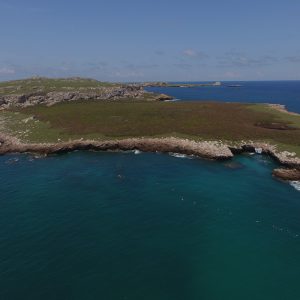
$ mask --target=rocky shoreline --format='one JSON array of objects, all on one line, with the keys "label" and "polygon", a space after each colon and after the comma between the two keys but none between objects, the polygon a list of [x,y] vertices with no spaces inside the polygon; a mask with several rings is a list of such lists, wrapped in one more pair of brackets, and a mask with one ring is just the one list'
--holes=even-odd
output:
[{"label": "rocky shoreline", "polygon": [[133,138],[117,140],[98,141],[92,140],[77,140],[68,142],[50,143],[43,143],[37,144],[20,142],[18,139],[11,137],[0,135],[0,155],[11,153],[35,153],[45,155],[64,153],[79,150],[117,151],[138,150],[145,152],[160,152],[165,153],[172,152],[196,156],[209,159],[223,160],[232,158],[233,154],[229,148],[217,142],[197,142],[188,140],[173,138]]},{"label": "rocky shoreline", "polygon": [[287,110],[286,106],[282,104],[277,104],[267,103],[267,105],[273,109],[274,109],[280,112],[286,113],[292,115],[299,116],[299,113],[288,111],[290,110]]},{"label": "rocky shoreline", "polygon": [[269,155],[283,166],[274,170],[273,175],[278,178],[286,180],[300,181],[300,159],[288,152],[277,152],[275,146],[262,143],[246,142],[242,142],[238,145],[231,146],[221,142],[215,141],[202,141],[198,142],[186,139],[172,138],[174,137],[164,138],[134,138],[115,140],[100,141],[92,140],[76,140],[67,142],[51,143],[23,143],[16,138],[0,134],[0,155],[11,153],[32,153],[42,155],[47,155],[63,153],[79,150],[112,151],[120,151],[137,150],[147,152],[176,153],[195,156],[201,158],[216,160],[230,160],[234,155],[249,152],[254,152]]}]

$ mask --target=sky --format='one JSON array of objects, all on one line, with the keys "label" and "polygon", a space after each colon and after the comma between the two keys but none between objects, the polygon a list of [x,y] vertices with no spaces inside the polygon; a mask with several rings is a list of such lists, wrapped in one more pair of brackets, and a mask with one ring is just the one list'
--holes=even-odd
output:
[{"label": "sky", "polygon": [[300,0],[294,0],[187,0],[183,1],[175,0],[86,0],[82,1],[70,0],[0,0],[0,81],[36,76],[59,77],[70,77],[77,76],[93,78],[106,81],[183,81],[246,80],[300,80]]}]

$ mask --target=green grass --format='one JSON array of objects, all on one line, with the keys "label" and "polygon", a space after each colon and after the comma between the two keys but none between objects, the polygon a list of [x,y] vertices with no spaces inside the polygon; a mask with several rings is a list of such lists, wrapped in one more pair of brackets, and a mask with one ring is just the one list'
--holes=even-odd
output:
[{"label": "green grass", "polygon": [[[49,107],[40,105],[18,110],[17,114],[13,112],[0,112],[0,119],[6,114],[10,114],[10,121],[4,122],[7,130],[16,135],[27,130],[26,136],[20,137],[24,140],[32,142],[53,142],[59,139],[66,140],[78,138],[111,139],[133,137],[153,137],[172,136],[188,138],[199,140],[219,140],[237,142],[243,140],[266,141],[279,145],[280,149],[295,152],[300,156],[300,116],[291,115],[277,111],[264,105],[253,105],[233,103],[173,102],[149,102],[143,101],[137,102],[129,101],[121,102],[99,101],[92,101],[88,102],[76,102],[62,103]],[[257,126],[261,123],[266,124],[282,124],[292,126],[294,130],[285,130],[271,129]],[[31,120],[24,124],[24,120],[30,116],[35,116],[36,120]]]},{"label": "green grass", "polygon": [[56,79],[44,78],[33,78],[21,80],[12,81],[0,82],[0,95],[16,94],[41,93],[45,93],[53,91],[70,91],[79,90],[83,91],[100,88],[107,87],[116,86],[117,84],[110,83],[106,82],[101,82],[93,79],[77,78],[70,78],[62,79],[58,78]]},{"label": "green grass", "polygon": [[5,132],[18,138],[23,141],[42,142],[56,142],[60,138],[69,138],[69,135],[66,135],[63,131],[59,129],[51,128],[49,122],[41,122],[37,120],[30,120],[28,115],[16,112],[10,112],[4,111],[0,113],[0,119],[2,124],[0,127],[1,132]]},{"label": "green grass", "polygon": [[267,105],[263,104],[256,104],[252,105],[249,105],[249,108],[255,111],[260,112],[270,113],[275,117],[281,122],[288,124],[294,125],[295,126],[300,127],[300,115],[298,114],[293,114],[285,113],[278,111],[271,107]]}]

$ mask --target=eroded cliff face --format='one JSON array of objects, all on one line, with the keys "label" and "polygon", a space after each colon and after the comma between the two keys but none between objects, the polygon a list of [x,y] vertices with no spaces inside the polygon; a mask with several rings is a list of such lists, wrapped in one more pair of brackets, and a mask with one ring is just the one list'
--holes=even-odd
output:
[{"label": "eroded cliff face", "polygon": [[[147,92],[141,87],[137,86],[133,86],[127,85],[129,86],[105,87],[99,88],[88,91],[54,91],[46,93],[41,93],[37,92],[28,94],[20,94],[4,95],[0,96],[0,106],[3,108],[7,108],[12,106],[23,107],[35,105],[39,104],[52,105],[61,102],[81,100],[116,100],[126,98],[143,98]],[[154,100],[159,100],[154,98],[153,96]]]}]

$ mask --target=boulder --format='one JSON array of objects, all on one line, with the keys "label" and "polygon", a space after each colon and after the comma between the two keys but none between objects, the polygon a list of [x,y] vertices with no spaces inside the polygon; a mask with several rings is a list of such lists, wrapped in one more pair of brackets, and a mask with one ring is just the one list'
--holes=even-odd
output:
[{"label": "boulder", "polygon": [[156,99],[156,100],[161,101],[173,100],[174,98],[171,96],[165,94],[161,94],[157,96]]}]

